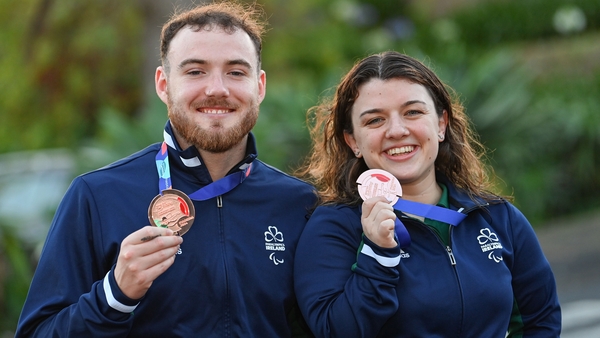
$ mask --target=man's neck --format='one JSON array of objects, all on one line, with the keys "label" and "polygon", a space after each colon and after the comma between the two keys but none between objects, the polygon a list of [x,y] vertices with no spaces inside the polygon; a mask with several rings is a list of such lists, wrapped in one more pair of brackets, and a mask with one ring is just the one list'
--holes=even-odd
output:
[{"label": "man's neck", "polygon": [[223,178],[231,169],[235,165],[242,161],[246,154],[246,149],[247,137],[244,140],[232,148],[222,153],[213,153],[200,149],[198,149],[204,164],[209,172],[213,181]]},{"label": "man's neck", "polygon": [[[237,164],[245,158],[248,139],[248,135],[246,135],[240,142],[230,149],[221,153],[213,153],[196,147],[202,159],[203,163],[206,167],[213,181],[215,181],[226,176],[233,166]],[[175,128],[172,129],[176,140],[181,148],[182,149],[186,149],[191,146],[186,140],[181,137]]]}]

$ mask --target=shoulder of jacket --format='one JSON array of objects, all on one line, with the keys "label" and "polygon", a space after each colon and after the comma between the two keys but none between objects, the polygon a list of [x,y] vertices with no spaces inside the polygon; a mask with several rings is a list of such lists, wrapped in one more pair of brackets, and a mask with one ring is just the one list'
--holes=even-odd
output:
[{"label": "shoulder of jacket", "polygon": [[360,208],[357,206],[353,206],[346,204],[341,204],[337,203],[339,204],[327,204],[319,205],[314,211],[319,210],[322,212],[331,212],[353,214],[360,215]]},{"label": "shoulder of jacket", "polygon": [[299,178],[289,174],[279,169],[260,160],[256,159],[253,161],[253,165],[255,164],[261,166],[271,174],[275,175],[280,178],[284,180],[291,185],[304,187],[314,191],[314,189],[311,184]]},{"label": "shoulder of jacket", "polygon": [[160,147],[160,143],[155,143],[128,156],[115,161],[111,163],[99,168],[86,173],[82,174],[82,176],[88,175],[97,172],[104,171],[120,167],[136,161],[141,159],[145,159],[148,157],[155,158],[156,153]]}]

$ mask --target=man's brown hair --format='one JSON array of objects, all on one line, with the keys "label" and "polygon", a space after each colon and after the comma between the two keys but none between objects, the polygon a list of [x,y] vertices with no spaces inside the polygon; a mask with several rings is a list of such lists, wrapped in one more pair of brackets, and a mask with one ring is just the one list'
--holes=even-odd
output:
[{"label": "man's brown hair", "polygon": [[182,28],[189,26],[198,31],[202,29],[210,30],[216,26],[228,33],[232,33],[239,29],[241,29],[248,34],[255,46],[257,55],[258,64],[257,70],[261,69],[262,36],[266,29],[266,21],[264,21],[264,11],[256,4],[242,4],[235,1],[220,1],[205,5],[201,5],[191,9],[181,12],[176,12],[162,28],[160,50],[161,62],[167,73],[169,71],[168,54],[171,41]]}]

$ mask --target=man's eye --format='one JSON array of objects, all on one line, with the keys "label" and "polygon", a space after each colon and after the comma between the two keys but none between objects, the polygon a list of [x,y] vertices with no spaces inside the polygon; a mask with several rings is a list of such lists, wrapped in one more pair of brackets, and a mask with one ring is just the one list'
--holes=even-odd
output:
[{"label": "man's eye", "polygon": [[234,76],[244,76],[245,74],[244,72],[240,71],[231,71],[230,74]]}]

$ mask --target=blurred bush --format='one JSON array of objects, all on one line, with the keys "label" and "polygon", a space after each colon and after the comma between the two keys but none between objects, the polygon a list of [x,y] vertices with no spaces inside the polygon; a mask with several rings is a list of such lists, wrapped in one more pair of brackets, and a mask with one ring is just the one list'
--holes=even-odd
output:
[{"label": "blurred bush", "polygon": [[[559,33],[567,33],[580,31],[585,28],[592,30],[600,29],[600,5],[597,0],[536,0],[514,1],[497,1],[481,2],[483,3],[458,12],[451,16],[456,23],[464,39],[472,48],[496,46],[500,44],[518,41],[542,39],[556,36]],[[565,29],[557,30],[557,26]],[[571,23],[564,21],[571,21],[576,20]]]},{"label": "blurred bush", "polygon": [[[600,175],[595,169],[600,163],[600,99],[599,95],[600,61],[600,2],[587,0],[529,0],[525,1],[489,1],[455,11],[434,22],[430,29],[421,29],[422,46],[429,56],[438,60],[437,66],[447,82],[459,92],[483,142],[491,150],[489,159],[502,181],[505,193],[514,194],[515,202],[536,226],[550,219],[578,213],[596,208],[600,203]],[[425,37],[436,43],[423,43]]]},{"label": "blurred bush", "polygon": [[76,147],[81,140],[94,135],[97,129],[97,112],[104,107],[111,107],[131,117],[141,104],[140,72],[142,19],[140,7],[136,3],[113,0],[83,2],[72,0],[24,0],[20,1],[0,0],[0,19],[4,28],[0,31],[0,39],[3,43],[0,52],[0,90],[3,94],[0,99],[0,152],[58,147]]},{"label": "blurred bush", "polygon": [[20,239],[5,226],[0,225],[0,265],[0,285],[2,292],[0,292],[0,312],[3,314],[0,318],[0,338],[10,334],[11,330],[15,328],[18,317],[28,290],[29,284],[33,275],[33,266],[28,257],[28,251],[22,247]]}]

